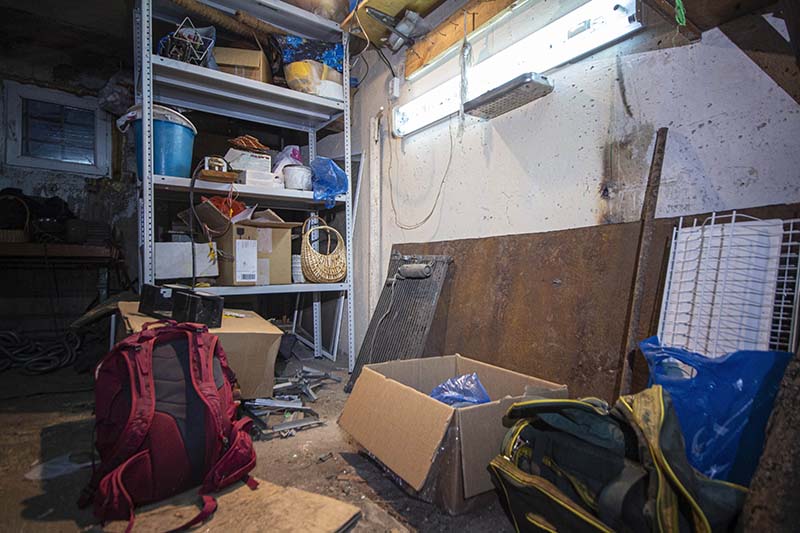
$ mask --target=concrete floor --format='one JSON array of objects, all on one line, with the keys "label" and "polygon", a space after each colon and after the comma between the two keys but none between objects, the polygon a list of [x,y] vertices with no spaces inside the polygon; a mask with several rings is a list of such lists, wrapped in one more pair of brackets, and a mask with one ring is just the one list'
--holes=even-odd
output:
[{"label": "concrete floor", "polygon": [[[8,372],[0,374],[0,439],[0,530],[48,532],[63,531],[100,531],[90,512],[77,509],[75,502],[89,475],[89,468],[46,481],[29,481],[23,476],[36,464],[66,453],[88,455],[92,438],[92,415],[93,397],[91,379],[88,374],[78,375],[70,369],[48,375],[34,377]],[[373,462],[361,454],[335,422],[347,398],[340,384],[327,386],[320,391],[320,397],[313,407],[326,421],[326,425],[300,432],[293,437],[255,443],[258,459],[254,475],[269,481],[329,496],[359,506],[363,516],[352,531],[431,531],[500,532],[512,530],[496,500],[479,511],[456,517],[446,515],[433,506],[408,496]],[[214,531],[213,518],[202,531]],[[330,457],[319,460],[330,452]]]}]

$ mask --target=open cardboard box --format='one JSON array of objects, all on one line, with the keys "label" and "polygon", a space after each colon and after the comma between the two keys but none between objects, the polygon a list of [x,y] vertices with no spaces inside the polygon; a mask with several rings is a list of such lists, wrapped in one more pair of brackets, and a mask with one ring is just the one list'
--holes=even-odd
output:
[{"label": "open cardboard box", "polygon": [[[272,285],[292,283],[291,270],[291,230],[303,224],[285,221],[271,209],[256,211],[253,207],[233,218],[234,224],[207,199],[194,208],[200,222],[206,225],[216,236],[214,240],[217,246],[223,253],[223,258],[219,262],[219,285]],[[255,247],[247,249],[248,257],[241,252],[245,247],[238,241],[256,241]],[[188,224],[189,210],[179,213],[180,218]]]},{"label": "open cardboard box", "polygon": [[[457,355],[396,361],[364,366],[339,419],[339,425],[377,460],[403,480],[402,486],[417,497],[436,504],[451,514],[466,512],[478,503],[478,496],[494,489],[486,465],[498,454],[508,428],[503,426],[502,419],[510,405],[531,396],[554,398],[568,398],[567,386],[528,376]],[[430,397],[430,392],[446,379],[476,372],[492,401],[488,403],[456,409]]]}]

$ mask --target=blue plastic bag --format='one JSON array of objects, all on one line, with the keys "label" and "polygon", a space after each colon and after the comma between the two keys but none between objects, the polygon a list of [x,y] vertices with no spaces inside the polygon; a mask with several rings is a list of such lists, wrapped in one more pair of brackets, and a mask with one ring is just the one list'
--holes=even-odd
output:
[{"label": "blue plastic bag", "polygon": [[331,68],[339,72],[343,72],[343,46],[341,42],[335,43],[329,43],[307,39],[298,36],[290,35],[283,36],[279,34],[276,38],[282,51],[282,56],[284,64],[288,64],[296,61],[309,60],[313,60],[326,65]]},{"label": "blue plastic bag", "polygon": [[783,374],[793,354],[779,351],[737,351],[718,358],[712,358],[678,348],[662,346],[656,336],[640,342],[640,347],[649,365],[651,384],[659,384],[669,392],[682,429],[689,461],[696,469],[711,478],[729,481],[748,486],[763,449],[764,432]]},{"label": "blue plastic bag", "polygon": [[481,383],[477,374],[473,372],[472,374],[465,374],[454,378],[450,378],[432,390],[430,397],[450,405],[462,403],[477,404],[487,403],[491,401],[490,397]]},{"label": "blue plastic bag", "polygon": [[324,200],[326,209],[334,207],[336,197],[347,192],[348,186],[347,175],[333,160],[323,157],[316,157],[311,164],[314,199],[319,200]]}]

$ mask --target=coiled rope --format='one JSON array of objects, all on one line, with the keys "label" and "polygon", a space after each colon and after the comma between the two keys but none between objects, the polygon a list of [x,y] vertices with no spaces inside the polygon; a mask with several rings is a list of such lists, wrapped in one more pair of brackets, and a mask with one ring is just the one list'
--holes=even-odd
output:
[{"label": "coiled rope", "polygon": [[62,338],[37,340],[21,335],[13,331],[0,331],[0,372],[12,368],[20,368],[28,374],[42,374],[71,365],[75,362],[80,344],[80,339],[74,332],[68,332]]}]

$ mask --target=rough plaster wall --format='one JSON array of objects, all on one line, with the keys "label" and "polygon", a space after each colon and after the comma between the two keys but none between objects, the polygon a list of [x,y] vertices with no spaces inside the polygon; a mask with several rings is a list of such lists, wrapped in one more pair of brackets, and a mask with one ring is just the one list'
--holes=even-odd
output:
[{"label": "rough plaster wall", "polygon": [[[17,187],[27,194],[60,197],[67,201],[77,216],[89,220],[108,222],[118,227],[123,233],[126,255],[130,272],[135,275],[136,267],[137,226],[135,210],[136,187],[135,178],[131,171],[134,165],[133,140],[131,136],[125,137],[114,133],[113,138],[115,145],[111,153],[112,175],[104,178],[88,175],[52,171],[7,165],[5,161],[5,137],[0,132],[0,187]],[[81,95],[96,95],[118,68],[120,60],[112,57],[119,48],[115,45],[89,54],[90,44],[100,37],[79,27],[55,21],[47,21],[53,24],[46,39],[35,41],[0,52],[0,80],[11,79],[24,84],[31,84]],[[20,24],[32,24],[35,17],[10,11],[9,16],[15,15]],[[5,102],[3,102],[2,129],[5,133]],[[119,21],[108,19],[113,28]]]},{"label": "rough plaster wall", "polygon": [[[80,218],[92,221],[105,222],[117,227],[122,233],[125,253],[131,274],[136,273],[137,225],[135,208],[136,190],[135,176],[129,169],[133,169],[132,137],[113,134],[114,143],[121,143],[111,150],[113,176],[98,177],[98,176],[8,165],[5,160],[5,135],[0,142],[2,153],[0,157],[0,188],[12,187],[21,189],[25,194],[44,196],[58,196],[67,202],[74,213]],[[2,94],[2,109],[5,110],[5,90]],[[2,121],[2,131],[6,131],[5,124],[5,112]],[[115,162],[114,152],[120,153]],[[52,82],[47,83],[53,88]]]},{"label": "rough plaster wall", "polygon": [[[392,244],[548,231],[638,219],[655,130],[662,125],[670,128],[657,215],[663,217],[800,201],[800,107],[718,30],[710,30],[697,44],[622,55],[626,42],[549,74],[556,87],[552,95],[486,123],[468,123],[462,137],[457,136],[455,119],[399,140],[383,135],[381,262],[384,273]],[[367,296],[368,208],[369,186],[365,178],[355,239],[356,337],[360,342],[370,315]],[[368,56],[373,72],[354,100],[354,150],[360,150],[368,136],[369,120],[386,102],[387,75],[374,56]],[[407,225],[420,220],[429,212],[449,157],[452,129],[453,151],[451,167],[435,215],[421,228],[405,232],[395,224],[396,217]],[[341,139],[327,137],[320,147],[321,152],[337,153]],[[390,183],[397,213],[391,208]]]}]

